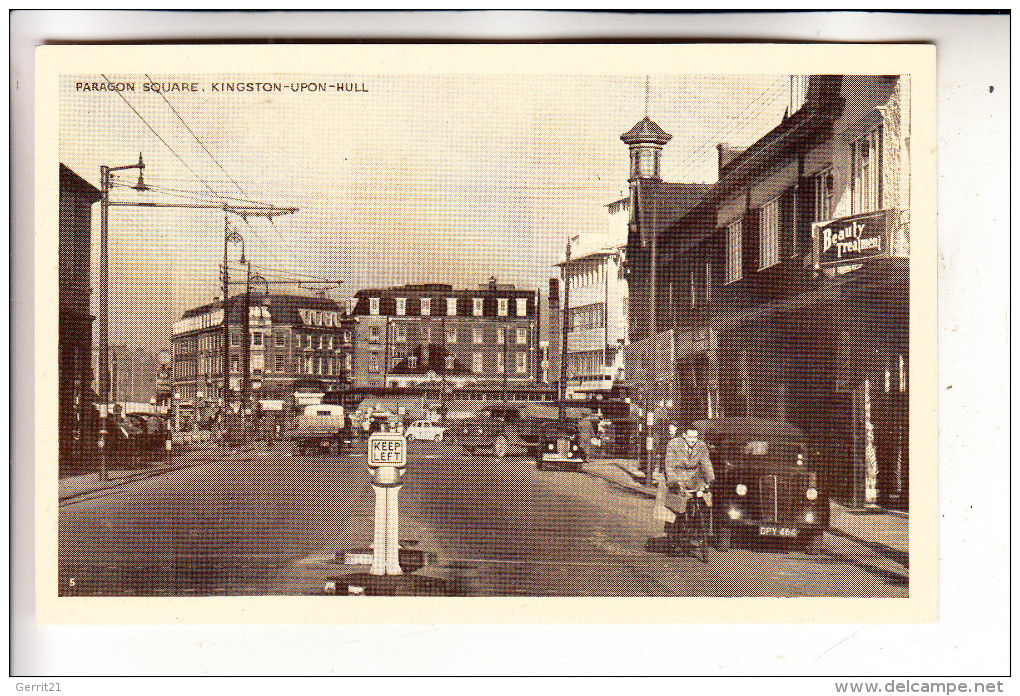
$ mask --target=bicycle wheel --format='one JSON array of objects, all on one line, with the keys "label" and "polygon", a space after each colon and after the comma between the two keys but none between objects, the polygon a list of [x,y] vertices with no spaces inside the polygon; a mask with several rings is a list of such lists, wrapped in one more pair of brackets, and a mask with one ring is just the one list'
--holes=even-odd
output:
[{"label": "bicycle wheel", "polygon": [[705,511],[703,505],[699,499],[696,504],[692,522],[692,538],[695,554],[699,555],[702,562],[707,564],[708,560],[708,542],[707,527],[705,523]]}]

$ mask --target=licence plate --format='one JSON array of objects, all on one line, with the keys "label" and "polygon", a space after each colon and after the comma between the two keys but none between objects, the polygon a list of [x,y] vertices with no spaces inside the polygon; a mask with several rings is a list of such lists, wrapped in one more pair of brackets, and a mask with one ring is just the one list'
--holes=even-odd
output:
[{"label": "licence plate", "polygon": [[794,528],[771,526],[759,526],[759,536],[772,536],[792,538],[798,536],[798,529]]}]

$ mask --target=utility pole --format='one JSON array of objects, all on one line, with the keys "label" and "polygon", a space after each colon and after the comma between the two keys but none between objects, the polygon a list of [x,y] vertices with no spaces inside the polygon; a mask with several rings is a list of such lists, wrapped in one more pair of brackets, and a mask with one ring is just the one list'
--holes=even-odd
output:
[{"label": "utility pole", "polygon": [[570,289],[569,264],[571,257],[571,245],[568,237],[565,254],[565,262],[563,266],[563,301],[561,307],[561,350],[559,390],[559,410],[558,417],[560,421],[564,421],[566,413],[565,409],[567,378],[567,345],[569,322],[569,293]]},{"label": "utility pole", "polygon": [[248,424],[248,411],[251,410],[250,351],[251,346],[250,329],[251,286],[252,278],[250,259],[247,265],[244,313],[242,320],[242,377],[241,381],[242,395],[241,403],[242,415],[241,425],[242,443],[247,444]]},{"label": "utility pole", "polygon": [[132,169],[139,169],[139,178],[134,190],[145,191],[146,187],[142,178],[142,171],[145,166],[140,152],[138,163],[119,167],[100,166],[101,190],[100,253],[100,285],[99,308],[100,340],[99,371],[99,395],[102,400],[100,415],[99,447],[100,453],[100,480],[108,479],[109,457],[108,450],[110,429],[109,412],[111,381],[109,358],[109,311],[108,307],[109,285],[109,210],[110,204],[109,193],[111,186],[111,172]]}]

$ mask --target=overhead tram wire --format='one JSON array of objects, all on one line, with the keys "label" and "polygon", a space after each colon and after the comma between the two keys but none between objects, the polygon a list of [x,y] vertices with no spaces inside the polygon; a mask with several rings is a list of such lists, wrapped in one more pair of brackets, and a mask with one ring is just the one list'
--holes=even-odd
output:
[{"label": "overhead tram wire", "polygon": [[686,158],[669,169],[664,178],[668,178],[672,174],[679,169],[698,164],[698,160],[723,138],[731,134],[739,127],[750,125],[751,120],[761,112],[770,101],[765,100],[757,109],[746,118],[742,117],[753,106],[769,94],[779,91],[783,88],[783,84],[776,82],[768,87],[749,103],[734,117],[728,120],[727,124],[716,131],[703,142]]},{"label": "overhead tram wire", "polygon": [[[216,191],[190,167],[180,154],[157,132],[124,95],[122,91],[118,90],[113,90],[138,117],[149,130],[156,136],[199,182],[200,182],[214,195],[219,197]],[[100,74],[108,84],[113,84],[105,74]]]},{"label": "overhead tram wire", "polygon": [[[167,105],[182,124],[214,162],[243,195],[247,196],[249,195],[240,185],[225,169],[211,152],[205,145],[202,140],[198,137],[160,89],[158,93]],[[146,78],[151,84],[152,80],[151,77],[146,72]]]},{"label": "overhead tram wire", "polygon": [[[218,167],[244,196],[248,197],[249,195],[234,178],[230,175],[204,143],[190,127],[165,95],[160,89],[159,94],[163,100],[178,119],[199,145]],[[286,241],[273,224],[274,231],[282,243],[286,244]],[[247,221],[247,219],[243,218],[246,224],[249,228],[254,230]],[[153,80],[146,74],[147,81],[152,82]]]},{"label": "overhead tram wire", "polygon": [[[216,197],[217,202],[225,203],[224,199],[239,200],[257,205],[265,205],[257,202],[233,197],[226,197],[220,194],[190,167],[184,159],[154,128],[119,90],[114,90],[150,131],[158,138],[198,181]],[[266,243],[256,229],[249,224],[246,216],[242,215],[243,220],[248,228],[252,230],[258,240],[270,256],[283,265],[283,261],[272,252],[272,247]],[[100,74],[108,84],[112,84],[111,80],[104,74]],[[225,204],[223,209],[228,210],[229,206]],[[277,230],[277,234],[281,237],[281,241],[285,241]]]}]

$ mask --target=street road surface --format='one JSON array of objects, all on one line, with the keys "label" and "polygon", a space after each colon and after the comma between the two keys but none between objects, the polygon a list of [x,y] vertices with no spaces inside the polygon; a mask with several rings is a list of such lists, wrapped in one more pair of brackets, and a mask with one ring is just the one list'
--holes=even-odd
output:
[{"label": "street road surface", "polygon": [[[859,543],[826,535],[828,551],[818,557],[770,546],[764,549],[735,548],[727,553],[710,552],[709,563],[647,550],[649,539],[661,536],[661,524],[651,520],[652,501],[596,476],[578,472],[540,472],[529,459],[468,456],[455,444],[413,443],[408,474],[400,494],[401,537],[436,555],[436,563],[420,572],[453,581],[464,594],[516,596],[824,596],[899,597],[908,595],[906,569]],[[94,497],[62,505],[59,517],[59,590],[62,595],[147,596],[322,594],[326,578],[357,569],[335,564],[336,554],[348,549],[367,548],[372,538],[373,497],[364,455],[291,457],[289,445],[278,442],[270,452],[225,455],[216,461],[133,482]]]}]

